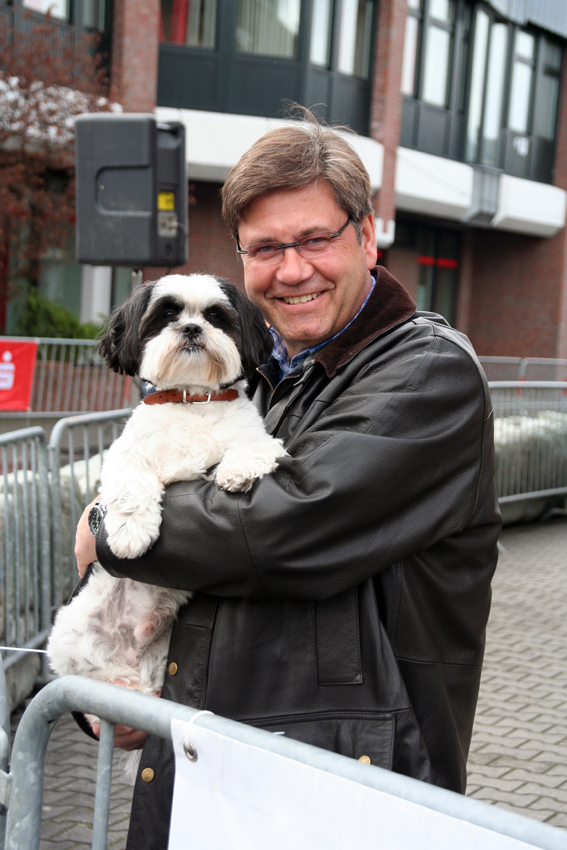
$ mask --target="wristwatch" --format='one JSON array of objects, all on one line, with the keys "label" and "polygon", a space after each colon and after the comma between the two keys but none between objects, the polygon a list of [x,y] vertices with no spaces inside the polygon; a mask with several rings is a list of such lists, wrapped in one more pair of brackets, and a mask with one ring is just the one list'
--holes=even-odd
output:
[{"label": "wristwatch", "polygon": [[89,530],[94,537],[96,537],[101,527],[107,508],[99,502],[96,502],[90,510],[88,517],[88,526]]}]

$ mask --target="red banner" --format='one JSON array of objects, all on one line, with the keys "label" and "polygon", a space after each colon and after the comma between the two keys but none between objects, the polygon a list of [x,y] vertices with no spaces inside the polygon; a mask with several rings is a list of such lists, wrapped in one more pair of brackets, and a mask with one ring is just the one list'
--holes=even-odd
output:
[{"label": "red banner", "polygon": [[28,411],[30,407],[31,394],[37,353],[37,343],[33,341],[18,341],[7,338],[0,338],[0,411]]}]

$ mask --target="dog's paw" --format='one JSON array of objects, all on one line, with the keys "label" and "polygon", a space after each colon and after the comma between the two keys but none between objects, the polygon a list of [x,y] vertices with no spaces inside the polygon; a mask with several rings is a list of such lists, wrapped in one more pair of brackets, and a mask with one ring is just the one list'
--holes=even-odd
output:
[{"label": "dog's paw", "polygon": [[218,486],[230,492],[248,492],[257,478],[261,477],[261,475],[248,474],[238,469],[232,468],[225,468],[221,470],[217,469],[215,476]]},{"label": "dog's paw", "polygon": [[254,443],[250,445],[234,447],[228,450],[223,457],[215,472],[215,478],[217,483],[221,488],[231,492],[246,492],[250,490],[256,480],[274,471],[278,465],[277,459],[287,454],[280,440],[270,439],[262,443]]},{"label": "dog's paw", "polygon": [[154,544],[158,537],[161,521],[161,511],[142,511],[126,514],[108,509],[105,519],[105,527],[107,532],[108,544],[113,554],[120,558],[132,559],[141,556]]}]

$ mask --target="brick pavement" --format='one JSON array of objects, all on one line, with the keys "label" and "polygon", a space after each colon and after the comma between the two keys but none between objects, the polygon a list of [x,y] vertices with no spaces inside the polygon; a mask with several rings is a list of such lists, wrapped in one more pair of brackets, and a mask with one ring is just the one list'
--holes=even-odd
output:
[{"label": "brick pavement", "polygon": [[546,522],[508,528],[503,531],[502,543],[506,551],[501,554],[494,583],[493,606],[488,628],[486,657],[469,761],[468,795],[556,826],[567,827],[567,517],[555,517]]},{"label": "brick pavement", "polygon": [[[502,539],[504,549],[495,578],[493,606],[488,630],[487,653],[469,763],[469,793],[472,797],[557,826],[567,827],[567,517],[557,517],[543,523],[505,529]],[[48,748],[40,850],[85,850],[90,844],[96,762],[96,744],[84,736],[67,715],[56,725]],[[131,802],[131,787],[122,783],[116,770],[113,785],[108,848],[123,850]]]}]

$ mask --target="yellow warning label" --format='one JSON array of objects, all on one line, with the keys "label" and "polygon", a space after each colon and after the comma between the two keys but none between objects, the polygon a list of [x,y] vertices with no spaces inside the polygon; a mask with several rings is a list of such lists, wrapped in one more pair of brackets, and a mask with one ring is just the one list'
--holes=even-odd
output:
[{"label": "yellow warning label", "polygon": [[175,211],[175,196],[173,192],[167,192],[163,191],[158,193],[158,210],[163,211]]}]

